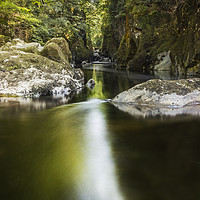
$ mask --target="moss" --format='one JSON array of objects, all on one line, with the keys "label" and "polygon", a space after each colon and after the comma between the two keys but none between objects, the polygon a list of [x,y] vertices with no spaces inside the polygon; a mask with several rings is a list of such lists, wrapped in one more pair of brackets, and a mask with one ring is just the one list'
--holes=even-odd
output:
[{"label": "moss", "polygon": [[57,44],[53,42],[52,42],[50,43],[49,43],[46,45],[44,47],[41,52],[40,52],[42,56],[49,58],[51,60],[61,63],[65,64],[69,62],[68,61],[62,51],[58,44]]},{"label": "moss", "polygon": [[2,46],[9,41],[10,41],[10,37],[2,35],[0,35],[0,48]]},{"label": "moss", "polygon": [[137,47],[135,42],[133,38],[130,33],[126,34],[125,34],[122,39],[118,50],[117,63],[118,67],[124,67],[124,66],[126,67],[129,61],[133,58],[137,51]]},{"label": "moss", "polygon": [[68,42],[63,38],[61,37],[57,38],[53,38],[46,43],[47,46],[49,43],[53,43],[52,42],[57,44],[61,49],[64,55],[66,60],[69,62],[72,58],[72,56],[71,51],[70,51]]},{"label": "moss", "polygon": [[128,67],[130,70],[139,71],[143,71],[148,70],[148,66],[149,66],[151,62],[151,58],[150,58],[149,54],[148,54],[144,51],[143,51],[139,53],[134,56],[128,63]]},{"label": "moss", "polygon": [[42,70],[46,72],[55,72],[58,70],[62,70],[63,68],[67,69],[67,68],[71,69],[70,65],[68,64],[63,65],[62,63],[59,63],[44,57],[43,56],[31,53],[27,53],[12,51],[10,52],[1,52],[0,57],[0,61],[1,71],[10,71],[14,69],[26,69],[31,67],[36,68]]},{"label": "moss", "polygon": [[200,87],[200,79],[192,80],[188,79],[176,80],[165,80],[153,79],[136,86],[134,87],[137,89],[142,90],[145,88],[150,91],[152,92],[156,92],[158,94],[171,94],[175,93],[178,95],[185,95],[192,92],[198,88]]},{"label": "moss", "polygon": [[12,94],[0,94],[0,97],[14,97],[15,98],[20,96],[13,94]]},{"label": "moss", "polygon": [[74,59],[77,64],[79,64],[83,62],[84,61],[88,61],[92,60],[93,55],[93,51],[91,47],[89,47],[85,46],[83,41],[82,40],[78,40],[76,44],[74,45],[72,50]]}]

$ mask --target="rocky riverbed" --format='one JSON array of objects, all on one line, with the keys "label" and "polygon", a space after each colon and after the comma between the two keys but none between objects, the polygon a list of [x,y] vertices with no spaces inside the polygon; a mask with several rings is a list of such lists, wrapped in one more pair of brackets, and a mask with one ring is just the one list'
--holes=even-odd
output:
[{"label": "rocky riverbed", "polygon": [[71,91],[75,91],[81,89],[84,85],[84,77],[83,72],[79,69],[75,69],[70,66],[69,61],[71,58],[71,53],[67,41],[63,38],[54,38],[49,41],[43,47],[38,43],[25,43],[23,40],[15,39],[11,42],[6,43],[5,45],[0,48],[0,96],[37,96],[50,94],[55,95],[68,95]]}]

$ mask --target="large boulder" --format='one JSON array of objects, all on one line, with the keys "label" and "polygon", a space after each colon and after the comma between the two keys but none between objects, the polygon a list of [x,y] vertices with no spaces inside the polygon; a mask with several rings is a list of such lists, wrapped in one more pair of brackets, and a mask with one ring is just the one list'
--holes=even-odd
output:
[{"label": "large boulder", "polygon": [[128,90],[121,93],[112,99],[113,102],[120,103],[125,103],[139,105],[161,106],[178,107],[182,107],[188,105],[200,104],[200,79],[198,78],[192,78],[194,79],[174,80],[164,80],[154,79],[135,86]]},{"label": "large boulder", "polygon": [[63,38],[61,37],[57,38],[53,38],[46,43],[47,46],[49,43],[53,43],[51,42],[58,44],[61,49],[64,55],[66,60],[69,61],[73,58],[72,57],[71,51],[70,51],[68,42]]},{"label": "large boulder", "polygon": [[69,64],[69,60],[71,60],[71,51],[69,50],[69,46],[67,42],[64,38],[52,38],[51,40],[46,43],[44,47],[41,51],[41,55],[57,62],[65,64]]},{"label": "large boulder", "polygon": [[[27,52],[25,47],[34,45],[26,43],[20,40],[16,39],[10,43],[8,43],[0,48],[0,95],[7,96],[7,95],[12,96],[34,96],[51,94],[58,95],[67,95],[72,91],[76,91],[84,86],[84,79],[83,72],[79,69],[75,69],[70,66],[67,58],[61,53],[62,57],[65,62],[59,62],[62,60],[57,60],[51,59],[41,55],[39,51],[31,52]],[[63,49],[57,45],[59,44],[54,43],[58,49]],[[53,43],[50,41],[49,45]],[[12,48],[14,47],[21,47],[19,48]]]}]

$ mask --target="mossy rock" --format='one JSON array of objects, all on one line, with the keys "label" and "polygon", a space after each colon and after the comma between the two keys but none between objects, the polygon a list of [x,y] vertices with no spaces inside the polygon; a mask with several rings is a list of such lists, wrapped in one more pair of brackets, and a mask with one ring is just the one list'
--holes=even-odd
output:
[{"label": "mossy rock", "polygon": [[137,47],[135,42],[132,36],[130,35],[132,34],[125,34],[122,39],[117,54],[117,62],[118,68],[124,67],[124,66],[126,67],[129,61],[133,58],[137,51]]},{"label": "mossy rock", "polygon": [[39,52],[41,49],[42,48],[40,44],[35,42],[29,43],[24,42],[23,40],[17,39],[13,39],[12,41],[8,42],[4,45],[1,48],[2,51],[13,51],[18,50],[16,51],[21,51],[29,53],[39,53]]},{"label": "mossy rock", "polygon": [[92,48],[88,47],[85,46],[83,41],[81,40],[79,40],[75,46],[74,46],[72,50],[73,52],[73,57],[76,63],[79,64],[83,62],[84,61],[89,61],[91,60],[93,56],[93,52]]},{"label": "mossy rock", "polygon": [[72,58],[72,56],[71,51],[70,51],[68,42],[63,38],[61,37],[57,38],[53,38],[46,43],[45,46],[53,42],[54,43],[55,43],[60,47],[62,52],[64,56],[66,61],[69,62]]},{"label": "mossy rock", "polygon": [[64,55],[62,49],[57,43],[51,42],[46,45],[40,53],[45,55],[45,56],[35,53],[27,53],[26,47],[34,47],[36,43],[26,43],[18,39],[6,44],[0,51],[0,77],[1,83],[0,94],[7,94],[31,97],[33,96],[55,94],[68,95],[70,91],[76,90],[83,87],[84,76],[81,70],[75,69],[70,66],[68,61]]},{"label": "mossy rock", "polygon": [[126,103],[132,103],[136,105],[140,105],[161,106],[182,106],[200,104],[200,79],[198,78],[192,78],[194,79],[170,80],[165,80],[153,79],[135,86],[126,91],[122,92],[112,99],[113,102]]},{"label": "mossy rock", "polygon": [[69,63],[68,59],[65,58],[67,57],[63,54],[62,50],[59,45],[53,42],[51,42],[46,45],[44,47],[41,51],[40,54],[45,57],[49,58],[51,60],[58,62],[58,63],[67,64]]},{"label": "mossy rock", "polygon": [[10,40],[10,37],[2,35],[0,35],[0,48],[2,46]]},{"label": "mossy rock", "polygon": [[48,72],[58,72],[62,70],[64,68],[72,68],[68,65],[64,65],[62,64],[49,59],[43,56],[31,53],[26,53],[17,51],[13,51],[7,52],[3,51],[1,52],[0,53],[0,71],[10,71],[16,69],[27,69],[31,67],[42,70]]},{"label": "mossy rock", "polygon": [[101,49],[103,54],[107,57],[113,58],[113,57],[116,53],[118,49],[122,38],[121,34],[119,34],[119,32],[123,34],[124,34],[123,27],[123,20],[115,18],[113,21],[112,26],[111,25],[111,24],[104,27],[103,28],[102,33],[103,31],[103,41]]},{"label": "mossy rock", "polygon": [[130,70],[137,71],[143,71],[147,70],[151,62],[151,57],[144,51],[143,51],[139,53],[134,56],[133,59],[131,59],[128,63],[128,67]]}]

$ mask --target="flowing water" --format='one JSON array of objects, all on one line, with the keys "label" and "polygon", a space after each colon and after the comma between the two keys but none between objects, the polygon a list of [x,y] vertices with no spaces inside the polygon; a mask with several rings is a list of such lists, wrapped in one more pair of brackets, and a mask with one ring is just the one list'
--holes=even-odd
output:
[{"label": "flowing water", "polygon": [[200,199],[200,137],[199,126],[200,122],[199,107],[190,107],[186,109],[168,109],[162,108],[154,110],[142,107],[133,107],[128,109],[118,108],[106,101],[120,92],[146,80],[153,78],[153,76],[112,70],[111,66],[97,64],[85,70],[86,81],[91,78],[95,79],[96,85],[93,90],[86,88],[77,95],[66,98],[59,97],[55,99],[48,97],[30,100],[24,99],[1,99],[0,108],[0,200],[7,200],[195,200]]}]

